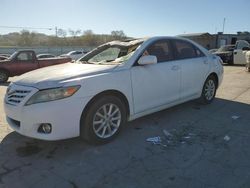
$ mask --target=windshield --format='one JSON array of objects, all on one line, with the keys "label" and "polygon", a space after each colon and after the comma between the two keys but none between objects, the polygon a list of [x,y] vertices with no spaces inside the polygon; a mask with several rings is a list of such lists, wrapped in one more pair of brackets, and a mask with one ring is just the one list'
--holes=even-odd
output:
[{"label": "windshield", "polygon": [[14,52],[8,59],[12,59],[11,60],[15,57],[18,52]]},{"label": "windshield", "polygon": [[129,59],[133,54],[134,52],[139,46],[142,42],[143,41],[140,41],[136,43],[126,42],[119,42],[109,43],[101,46],[97,48],[79,60],[79,61],[83,63],[96,64],[119,64],[123,63]]}]

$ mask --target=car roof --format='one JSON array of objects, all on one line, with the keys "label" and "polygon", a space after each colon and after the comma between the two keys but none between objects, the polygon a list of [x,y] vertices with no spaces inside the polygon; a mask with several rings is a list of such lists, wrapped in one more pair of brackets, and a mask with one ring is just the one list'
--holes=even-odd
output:
[{"label": "car roof", "polygon": [[186,38],[181,37],[169,36],[152,36],[154,37],[149,37],[137,38],[124,40],[118,41],[112,41],[107,44],[114,45],[119,45],[130,46],[134,44],[141,43],[147,41],[161,40],[166,39],[179,39],[192,42],[192,41]]}]

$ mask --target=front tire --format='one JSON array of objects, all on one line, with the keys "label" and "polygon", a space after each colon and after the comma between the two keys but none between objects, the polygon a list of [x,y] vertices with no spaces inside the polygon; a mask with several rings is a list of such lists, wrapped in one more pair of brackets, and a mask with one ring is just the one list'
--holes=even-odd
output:
[{"label": "front tire", "polygon": [[9,76],[7,72],[3,70],[0,70],[0,83],[4,83],[8,81]]},{"label": "front tire", "polygon": [[106,143],[110,141],[116,137],[120,132],[122,128],[126,121],[127,115],[125,106],[123,102],[118,97],[114,96],[104,96],[96,99],[90,106],[87,110],[86,114],[82,114],[81,121],[81,127],[80,131],[81,137],[87,141],[92,144],[101,144]]},{"label": "front tire", "polygon": [[200,99],[200,101],[204,104],[209,104],[214,100],[216,93],[217,87],[217,83],[215,77],[212,75],[210,75],[206,80],[203,87],[202,93]]}]

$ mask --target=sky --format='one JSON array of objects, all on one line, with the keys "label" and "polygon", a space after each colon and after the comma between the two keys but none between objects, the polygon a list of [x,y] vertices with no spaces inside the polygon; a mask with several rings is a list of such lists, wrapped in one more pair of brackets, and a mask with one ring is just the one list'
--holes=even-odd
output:
[{"label": "sky", "polygon": [[[126,35],[132,37],[138,37],[162,35],[172,36],[187,33],[198,33],[203,32],[216,33],[222,31],[224,18],[226,19],[224,33],[235,33],[238,31],[250,31],[250,14],[249,10],[250,4],[250,0],[239,0],[235,1],[229,0],[141,0],[24,0],[0,0],[0,34],[5,34],[11,32],[19,31],[22,29],[6,28],[1,26],[20,27],[29,27],[33,28],[28,30],[49,34],[55,34],[55,27],[61,28],[66,30],[70,29],[75,30],[91,30],[97,34],[108,34],[114,30],[123,30]],[[52,30],[37,28],[53,28]]]}]

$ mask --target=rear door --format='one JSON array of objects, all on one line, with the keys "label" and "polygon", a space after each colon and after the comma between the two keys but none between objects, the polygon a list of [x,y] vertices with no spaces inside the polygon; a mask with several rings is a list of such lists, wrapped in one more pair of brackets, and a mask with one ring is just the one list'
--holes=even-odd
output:
[{"label": "rear door", "polygon": [[146,51],[148,55],[153,55],[157,57],[157,64],[146,65],[142,66],[138,65],[131,67],[131,74],[133,93],[134,105],[134,109],[135,113],[139,113],[148,110],[179,100],[180,94],[180,70],[179,63],[173,60],[173,52],[172,47],[169,40],[160,40],[150,45],[143,53],[144,55]]},{"label": "rear door", "polygon": [[181,99],[183,100],[190,99],[198,95],[202,91],[203,85],[206,79],[206,77],[210,67],[209,66],[208,58],[204,55],[204,53],[191,43],[185,40],[178,39],[174,39],[172,40],[175,51],[175,58],[179,61],[181,68]]},{"label": "rear door", "polygon": [[20,75],[27,72],[34,70],[38,68],[38,64],[35,57],[34,58],[34,54],[33,52],[25,51],[26,52],[21,52],[18,54],[17,55],[14,61],[17,75]]}]

